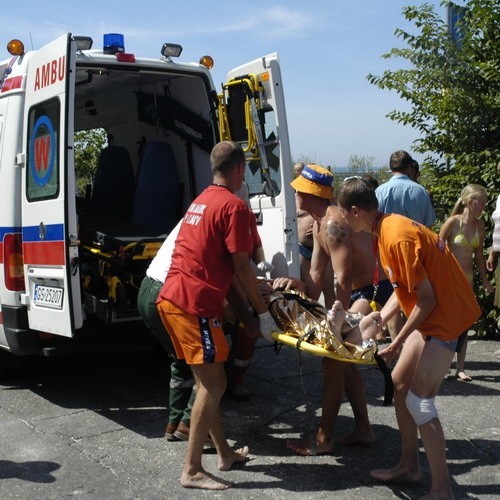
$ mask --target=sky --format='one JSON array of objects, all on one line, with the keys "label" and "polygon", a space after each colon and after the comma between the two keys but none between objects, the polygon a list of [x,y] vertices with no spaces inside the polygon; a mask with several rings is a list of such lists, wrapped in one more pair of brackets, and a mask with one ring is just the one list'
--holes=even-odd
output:
[{"label": "sky", "polygon": [[[3,2],[1,17],[0,60],[7,59],[6,43],[13,38],[20,38],[28,49],[37,49],[63,33],[93,37],[95,49],[102,46],[102,34],[111,32],[124,34],[126,51],[144,57],[160,58],[160,48],[165,41],[183,45],[182,61],[197,62],[202,55],[210,54],[216,63],[211,72],[218,91],[228,71],[242,64],[273,52],[278,52],[283,80],[292,157],[338,168],[346,166],[351,155],[373,157],[377,167],[387,166],[390,153],[402,149],[412,152],[412,143],[419,135],[411,127],[398,124],[385,117],[391,111],[409,109],[409,105],[394,92],[379,89],[365,80],[368,74],[381,75],[384,70],[405,67],[405,61],[380,57],[395,47],[405,46],[394,34],[397,28],[414,31],[414,27],[403,18],[403,6],[425,3],[417,0],[362,0],[354,2],[343,0],[283,0],[276,2],[257,0],[246,2],[231,0],[132,1],[72,0],[23,0],[22,4]],[[446,13],[439,0],[427,0],[445,18]],[[414,159],[423,160],[417,153]]]}]

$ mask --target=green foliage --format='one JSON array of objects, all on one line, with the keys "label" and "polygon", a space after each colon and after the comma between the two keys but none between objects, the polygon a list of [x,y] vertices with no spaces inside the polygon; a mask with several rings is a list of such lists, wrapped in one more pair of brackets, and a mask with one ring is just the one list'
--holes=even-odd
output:
[{"label": "green foliage", "polygon": [[94,129],[90,130],[79,131],[75,133],[74,147],[75,163],[75,169],[77,181],[77,194],[84,197],[86,185],[92,185],[95,173],[100,152],[107,144],[107,137],[105,129]]},{"label": "green foliage", "polygon": [[[421,134],[412,147],[416,152],[427,155],[421,169],[421,181],[432,193],[438,219],[437,229],[448,216],[465,184],[476,183],[484,185],[490,193],[490,203],[486,211],[487,224],[500,190],[500,88],[500,31],[497,26],[500,15],[500,3],[496,0],[471,0],[466,3],[465,15],[456,27],[463,37],[458,42],[451,37],[445,20],[440,17],[431,5],[410,6],[403,8],[403,16],[417,28],[409,32],[398,28],[394,34],[405,44],[400,48],[393,48],[384,58],[400,58],[406,61],[407,69],[387,70],[380,76],[369,74],[367,80],[382,89],[395,91],[411,105],[408,111],[392,110],[387,116],[398,123],[415,128]],[[483,310],[490,306],[481,296]],[[443,5],[448,6],[450,2],[444,0]]]}]

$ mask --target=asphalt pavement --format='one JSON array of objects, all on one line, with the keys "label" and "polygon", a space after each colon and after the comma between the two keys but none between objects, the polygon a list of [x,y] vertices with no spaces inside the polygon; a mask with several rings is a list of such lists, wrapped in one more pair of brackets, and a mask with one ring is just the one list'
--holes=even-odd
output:
[{"label": "asphalt pavement", "polygon": [[[422,484],[411,485],[400,482],[385,485],[371,478],[369,470],[393,466],[399,457],[399,438],[393,406],[383,407],[383,378],[375,366],[361,368],[367,386],[368,410],[378,441],[371,447],[336,447],[329,456],[298,457],[285,447],[285,439],[299,436],[310,428],[307,407],[316,421],[320,414],[321,392],[321,358],[302,354],[300,364],[295,349],[284,346],[278,353],[269,343],[259,340],[247,380],[253,398],[243,402],[225,397],[221,405],[227,437],[236,447],[247,443],[250,449],[249,462],[228,472],[217,473],[215,453],[209,451],[203,456],[206,470],[235,483],[235,487],[222,493],[182,489],[178,482],[186,448],[186,442],[167,442],[163,436],[167,415],[166,409],[168,372],[166,359],[147,348],[51,360],[26,360],[22,367],[3,376],[0,382],[0,499],[174,499],[197,498],[258,499],[352,499],[418,498],[429,490],[430,479],[424,452],[420,450],[424,479]],[[474,381],[464,382],[451,378],[444,381],[437,402],[447,442],[447,453],[453,489],[457,499],[500,499],[500,386],[500,360],[493,355],[500,342],[470,338],[466,369]],[[337,419],[336,436],[352,431],[353,421],[351,406],[345,402]]]}]

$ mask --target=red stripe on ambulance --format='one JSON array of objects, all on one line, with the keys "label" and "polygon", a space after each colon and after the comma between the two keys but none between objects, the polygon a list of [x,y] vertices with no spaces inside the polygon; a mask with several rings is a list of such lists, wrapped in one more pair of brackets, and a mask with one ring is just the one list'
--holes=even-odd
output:
[{"label": "red stripe on ambulance", "polygon": [[23,242],[23,249],[24,263],[34,265],[65,265],[65,256],[64,241],[56,241],[54,242]]},{"label": "red stripe on ambulance", "polygon": [[36,68],[34,91],[37,91],[64,80],[65,76],[66,56],[62,56],[57,59],[55,59],[48,63],[40,67]]}]

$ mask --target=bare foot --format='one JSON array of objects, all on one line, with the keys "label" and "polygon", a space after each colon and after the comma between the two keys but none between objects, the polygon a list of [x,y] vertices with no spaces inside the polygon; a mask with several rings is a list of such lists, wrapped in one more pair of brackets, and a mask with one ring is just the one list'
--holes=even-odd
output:
[{"label": "bare foot", "polygon": [[248,446],[243,447],[236,450],[231,450],[231,452],[228,456],[219,457],[218,466],[219,471],[225,471],[230,470],[235,463],[243,463],[247,460],[247,456],[249,452]]},{"label": "bare foot", "polygon": [[375,311],[361,318],[359,326],[363,340],[367,340],[371,338],[375,338],[377,335],[381,334],[381,315],[379,311]]},{"label": "bare foot", "polygon": [[472,381],[472,377],[471,377],[464,372],[465,371],[461,371],[456,373],[455,377],[463,381]]},{"label": "bare foot", "polygon": [[365,433],[353,432],[345,436],[334,440],[334,444],[342,446],[371,446],[376,440],[376,436],[371,430],[370,433]]},{"label": "bare foot", "polygon": [[[311,439],[307,438],[302,439],[295,439],[287,440],[286,446],[297,454],[303,456],[312,456],[313,454]],[[333,449],[333,441],[326,441],[321,443],[317,442],[316,444],[315,455],[323,455],[331,453]]]},{"label": "bare foot", "polygon": [[233,483],[225,481],[202,470],[192,476],[183,473],[180,480],[181,485],[186,488],[192,488],[212,490],[225,490],[233,486]]},{"label": "bare foot", "polygon": [[422,481],[422,475],[420,469],[416,472],[410,472],[404,468],[403,469],[399,464],[391,469],[383,469],[371,470],[370,475],[374,478],[384,482],[387,482],[400,479],[412,483],[416,483]]},{"label": "bare foot", "polygon": [[327,314],[327,319],[332,333],[336,336],[339,341],[343,341],[341,333],[341,330],[346,314],[340,301],[336,300]]}]

